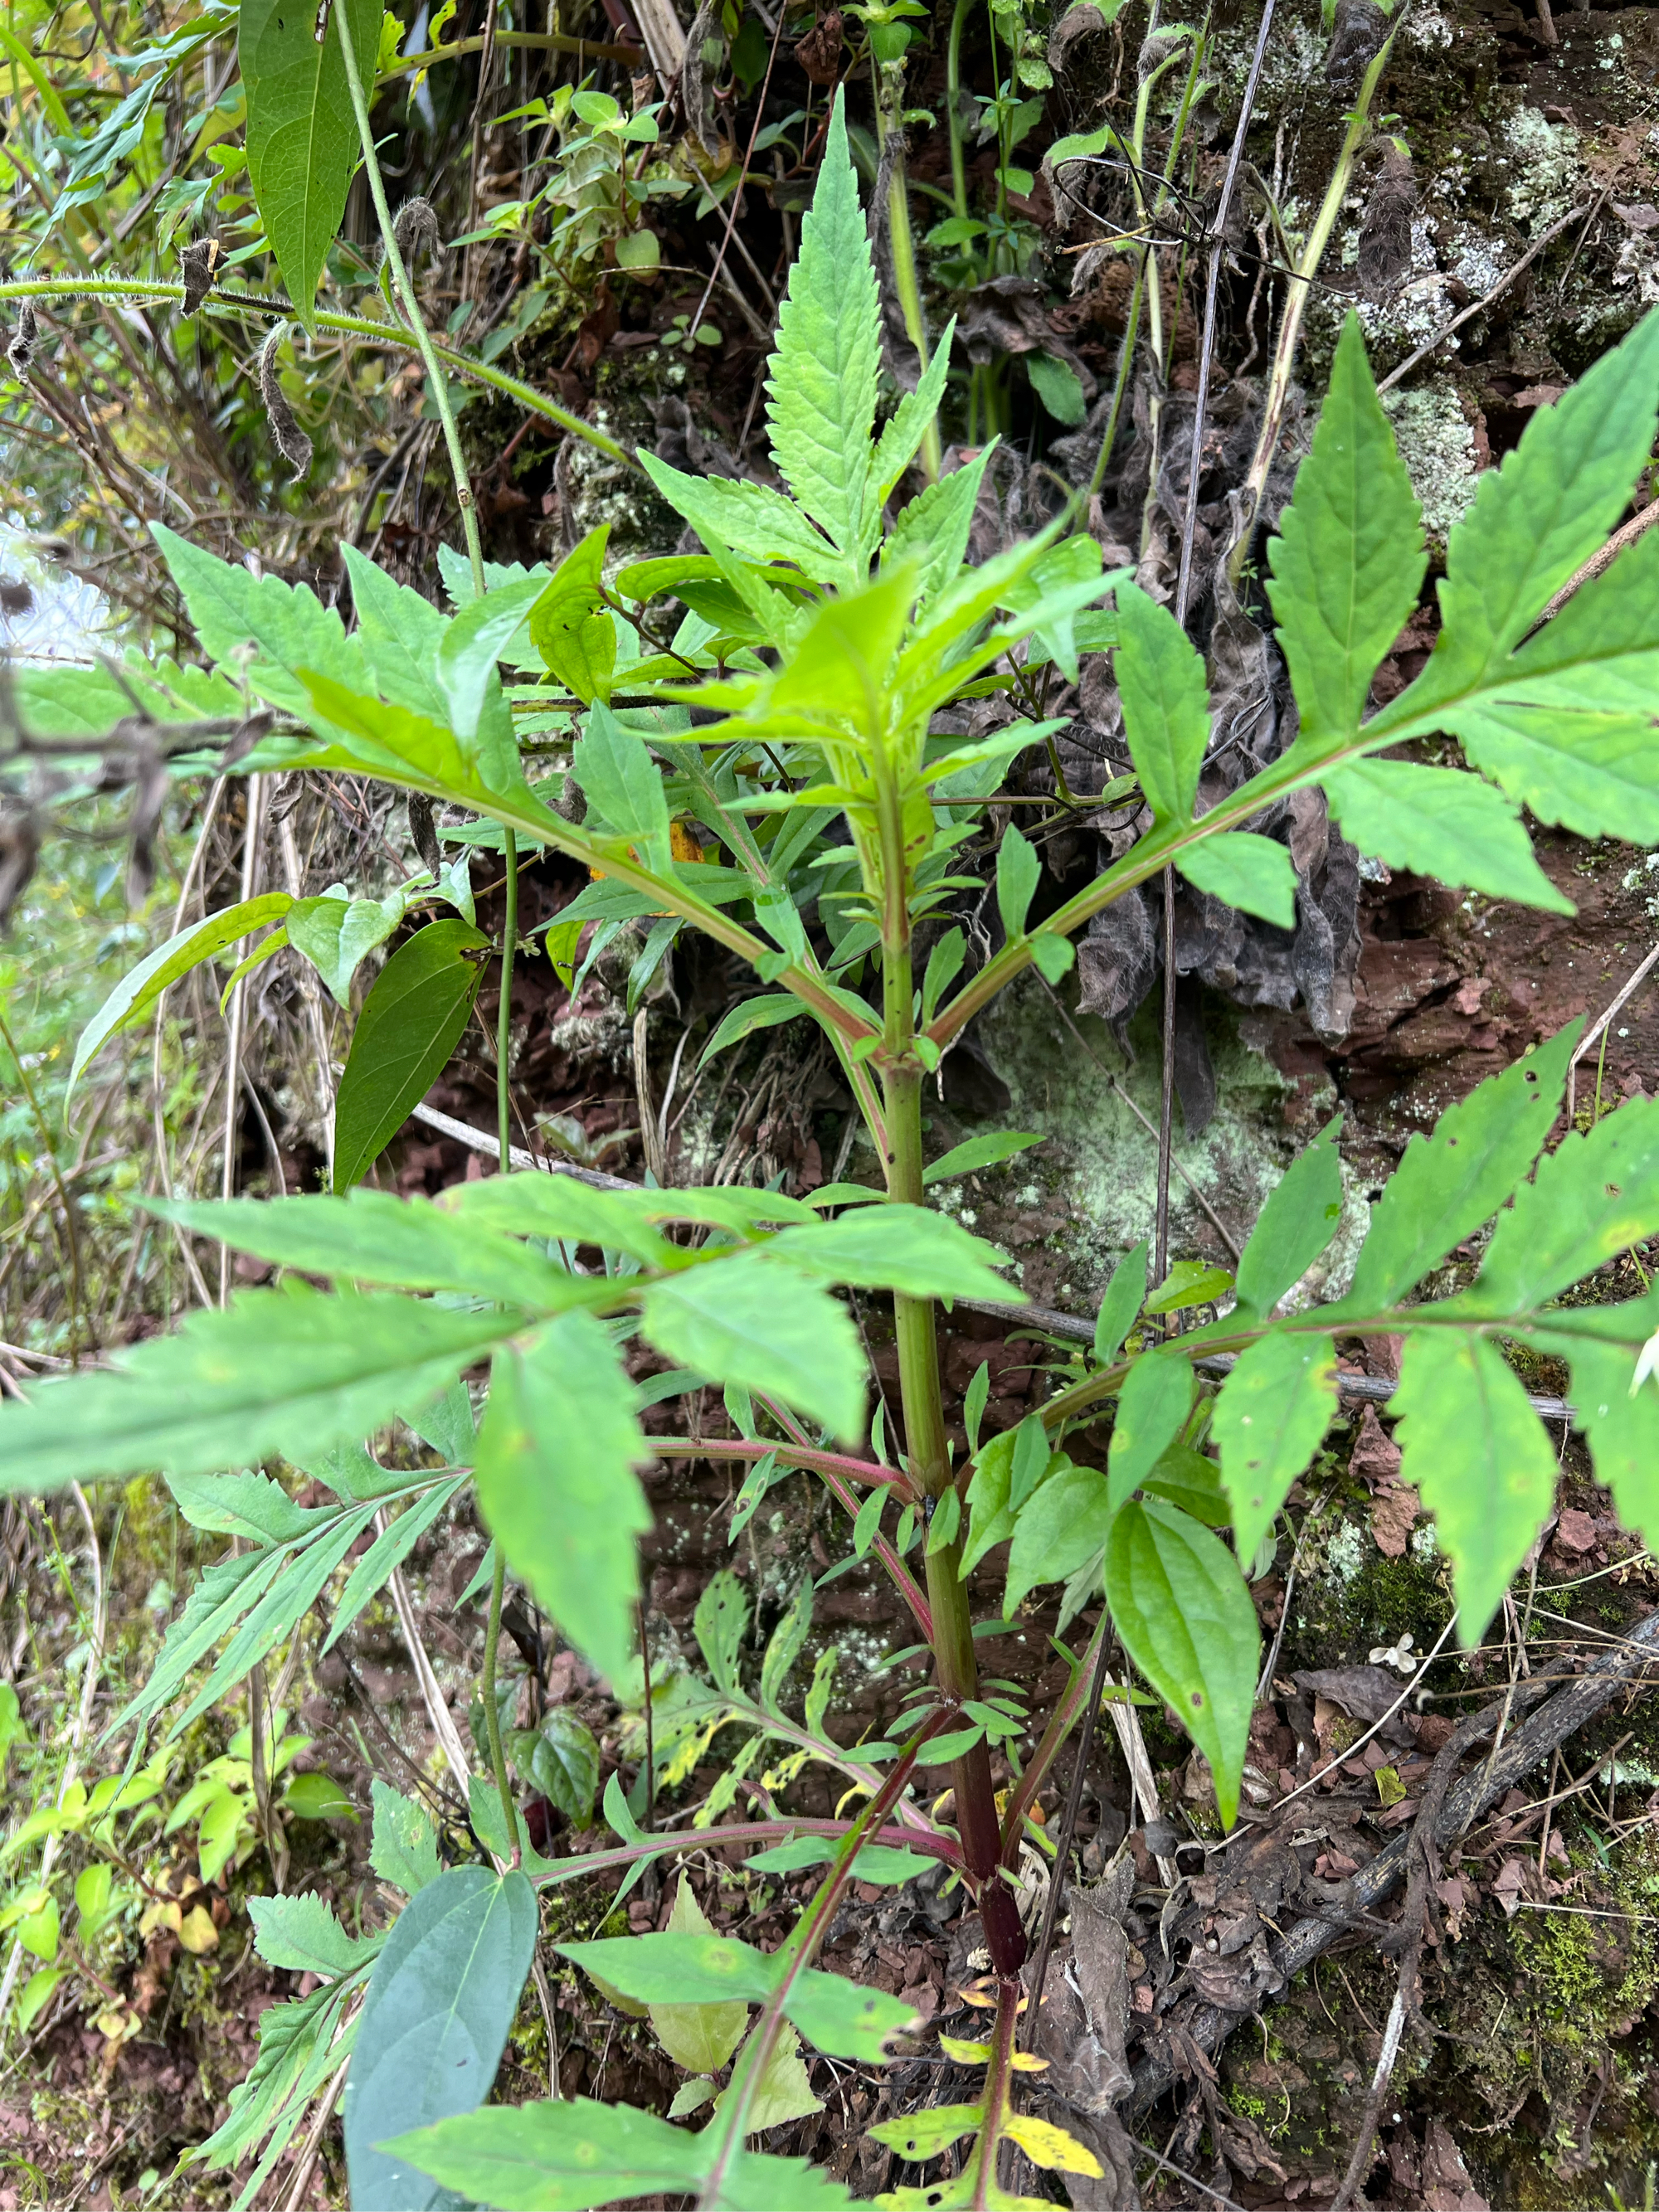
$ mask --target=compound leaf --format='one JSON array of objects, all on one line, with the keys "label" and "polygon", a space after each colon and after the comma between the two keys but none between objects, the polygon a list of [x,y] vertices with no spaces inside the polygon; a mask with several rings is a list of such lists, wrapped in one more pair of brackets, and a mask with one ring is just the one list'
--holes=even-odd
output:
[{"label": "compound leaf", "polygon": [[1569,1133],[1554,1152],[1540,1158],[1533,1180],[1518,1188],[1512,1206],[1498,1218],[1480,1277],[1460,1303],[1494,1312],[1526,1313],[1535,1310],[1659,1229],[1659,1102],[1638,1097],[1603,1119],[1588,1134]]}]

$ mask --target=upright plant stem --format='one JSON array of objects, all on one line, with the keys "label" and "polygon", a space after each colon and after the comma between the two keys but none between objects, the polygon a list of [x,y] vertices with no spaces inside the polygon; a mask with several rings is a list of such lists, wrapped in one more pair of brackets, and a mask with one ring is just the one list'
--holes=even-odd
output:
[{"label": "upright plant stem", "polygon": [[957,217],[965,219],[968,210],[965,161],[960,109],[960,51],[962,29],[968,0],[954,0],[947,44],[946,67],[947,128],[951,154],[953,208]]},{"label": "upright plant stem", "polygon": [[474,501],[457,422],[443,370],[420,311],[397,238],[375,149],[369,112],[345,7],[333,9],[331,20],[337,31],[366,171],[395,293],[424,362],[428,388],[439,413],[461,514],[476,598],[483,596],[485,587],[483,553]]},{"label": "upright plant stem", "polygon": [[492,1770],[499,1796],[512,1865],[520,1864],[521,1850],[517,1817],[507,1775],[501,1736],[496,1692],[496,1670],[504,1588],[505,1557],[498,1542],[496,1547],[487,1624],[481,1686]]},{"label": "upright plant stem", "polygon": [[509,829],[503,830],[506,870],[505,908],[496,1044],[497,1072],[498,1173],[508,1172],[511,1110],[510,1092],[510,1031],[513,974],[518,931],[518,865],[515,832]]}]

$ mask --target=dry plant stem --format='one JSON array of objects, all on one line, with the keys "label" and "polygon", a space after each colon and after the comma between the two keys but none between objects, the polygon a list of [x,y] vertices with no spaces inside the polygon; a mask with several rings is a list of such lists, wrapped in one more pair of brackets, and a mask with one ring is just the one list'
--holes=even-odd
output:
[{"label": "dry plant stem", "polygon": [[475,597],[483,598],[485,589],[483,553],[476,510],[458,427],[443,369],[425,326],[397,239],[377,155],[368,108],[344,9],[334,12],[368,185],[380,231],[394,291],[425,365],[428,386],[441,422],[469,555]]},{"label": "dry plant stem", "polygon": [[505,1555],[498,1542],[495,1551],[481,1679],[481,1689],[491,1765],[510,1850],[510,1864],[517,1868],[522,1856],[518,1823],[504,1756],[496,1693],[496,1674],[505,1575]]},{"label": "dry plant stem", "polygon": [[[568,53],[576,57],[580,73],[582,62],[611,61],[638,72],[648,58],[639,48],[628,45],[587,40],[560,33],[495,31],[493,44],[501,48]],[[483,35],[474,35],[409,55],[400,55],[377,74],[377,83],[428,70],[442,63],[455,61],[483,50],[486,41]]]},{"label": "dry plant stem", "polygon": [[[1029,1811],[1066,1741],[1085,1711],[1090,1681],[1103,1680],[1103,1652],[1108,1638],[1109,1615],[1104,1607],[1082,1661],[1076,1666],[1066,1688],[1056,1704],[1038,1746],[1011,1796],[1002,1821],[1002,1850],[1005,1864],[1012,1865]],[[1097,1687],[1093,1704],[1097,1707],[1100,1697]]]},{"label": "dry plant stem", "polygon": [[1599,577],[1620,554],[1635,542],[1659,520],[1659,501],[1655,501],[1626,524],[1576,572],[1546,605],[1534,629],[1553,618],[1578,591]]},{"label": "dry plant stem", "polygon": [[[78,1778],[79,1760],[91,1721],[92,1707],[100,1678],[107,1632],[107,1591],[96,1528],[84,1491],[77,1482],[70,1489],[86,1527],[94,1592],[92,1629],[76,1717],[69,1735],[68,1753],[54,1802],[60,1807]],[[3,2048],[6,2018],[26,1954],[20,1941],[15,1939],[0,1979],[0,2048]],[[40,1880],[47,1881],[58,1856],[60,1837],[48,1834],[42,1844]]]},{"label": "dry plant stem", "polygon": [[70,1262],[70,1288],[74,1330],[73,1361],[79,1364],[84,1300],[78,1237],[72,1207],[53,1140],[26,1064],[19,1054],[3,1012],[0,1009],[0,1036],[17,1073],[49,1166],[64,1224],[64,1235]]},{"label": "dry plant stem", "polygon": [[1220,270],[1225,253],[1225,230],[1263,65],[1273,15],[1275,0],[1266,0],[1214,221],[1214,235],[1208,258],[1204,317],[1200,344],[1198,386],[1194,407],[1192,451],[1175,608],[1176,621],[1184,625],[1188,607],[1198,498],[1202,471],[1202,443],[1206,416]]},{"label": "dry plant stem", "polygon": [[654,1726],[652,1698],[651,1664],[646,1606],[642,1597],[637,1607],[642,1676],[642,1707],[646,1740],[644,1771],[646,1804],[643,1826],[647,1832],[654,1826],[655,1798]]},{"label": "dry plant stem", "polygon": [[1087,1678],[1089,1686],[1075,1764],[1055,1848],[1054,1859],[1034,1966],[1029,2003],[1030,2025],[1027,2047],[1035,2047],[1044,1986],[1056,1921],[1067,1877],[1070,1857],[1093,1740],[1094,1725],[1106,1674],[1109,1613],[1103,1603],[1096,1634],[1097,1650]]},{"label": "dry plant stem", "polygon": [[282,2212],[302,2212],[320,2153],[323,2137],[345,2082],[349,2065],[349,2058],[336,2069],[313,2112],[301,2148],[294,2166],[292,2185],[283,2201]]},{"label": "dry plant stem", "polygon": [[[320,988],[316,970],[307,960],[297,963],[300,988],[312,1043],[318,1089],[318,1101],[329,1188],[332,1188],[335,1151],[335,1123],[331,1060],[323,1016]],[[296,901],[303,896],[304,871],[297,847],[290,814],[284,814],[278,830],[287,890]]]},{"label": "dry plant stem", "polygon": [[1390,56],[1399,23],[1395,25],[1366,70],[1327,191],[1300,259],[1291,276],[1255,451],[1239,496],[1240,533],[1227,556],[1226,568],[1230,583],[1237,592],[1253,543],[1255,522],[1276,449],[1307,301],[1348,188],[1356,156],[1368,132],[1370,109]]},{"label": "dry plant stem", "polygon": [[[408,1587],[400,1567],[393,1571],[387,1585],[431,1727],[457,1784],[464,1803],[468,1801],[471,1765],[421,1638]],[[376,1533],[383,1534],[386,1524],[384,1512],[376,1515]]]}]

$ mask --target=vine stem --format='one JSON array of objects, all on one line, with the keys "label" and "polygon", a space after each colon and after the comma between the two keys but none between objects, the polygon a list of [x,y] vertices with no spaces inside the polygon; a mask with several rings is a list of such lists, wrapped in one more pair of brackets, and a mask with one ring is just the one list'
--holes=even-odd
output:
[{"label": "vine stem", "polygon": [[495,1550],[481,1684],[492,1771],[500,1799],[507,1837],[510,1846],[510,1865],[516,1869],[521,1862],[521,1848],[516,1812],[507,1772],[496,1695],[496,1670],[505,1578],[505,1557],[498,1542]]},{"label": "vine stem", "polygon": [[[337,32],[368,179],[397,297],[414,337],[426,369],[428,386],[439,413],[461,514],[476,598],[483,598],[485,589],[483,559],[474,500],[447,380],[420,311],[396,235],[376,151],[368,108],[345,7],[332,9],[331,18]],[[502,1147],[507,1150],[506,1124],[503,1119]],[[503,988],[503,1020],[507,999]]]}]

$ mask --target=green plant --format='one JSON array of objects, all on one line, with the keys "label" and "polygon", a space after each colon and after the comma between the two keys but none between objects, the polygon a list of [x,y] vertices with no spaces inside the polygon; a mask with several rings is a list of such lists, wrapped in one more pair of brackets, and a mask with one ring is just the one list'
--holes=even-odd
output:
[{"label": "green plant", "polygon": [[[589,866],[588,916],[697,928],[749,963],[764,987],[710,1042],[798,1014],[822,1025],[878,1146],[885,1191],[602,1190],[562,1176],[498,1176],[425,1202],[345,1188],[422,1086],[482,945],[449,921],[444,992],[387,998],[379,1104],[331,1196],[151,1206],[182,1228],[291,1271],[286,1280],[0,1413],[5,1485],[27,1490],[160,1467],[192,1518],[248,1539],[201,1583],[133,1717],[170,1710],[189,1671],[223,1645],[193,1711],[287,1637],[377,1511],[406,1502],[347,1583],[336,1623],[469,1478],[494,1535],[492,1622],[507,1567],[623,1696],[644,1695],[634,1639],[640,1463],[676,1450],[750,1462],[756,1498],[776,1466],[816,1474],[889,1568],[930,1650],[933,1672],[886,1741],[832,1745],[817,1680],[796,1723],[783,1697],[805,1622],[799,1604],[745,1690],[735,1586],[716,1579],[697,1621],[711,1681],[667,1686],[662,1770],[725,1720],[854,1771],[856,1819],[746,1822],[723,1838],[835,1852],[792,1936],[771,1955],[696,1926],[558,1948],[633,2004],[696,2010],[695,2077],[733,2070],[702,2130],[586,2101],[482,2109],[534,1948],[536,1887],[681,1850],[607,1788],[616,1849],[557,1862],[522,1843],[501,1753],[493,1633],[481,1692],[497,1787],[473,1784],[472,1822],[498,1865],[435,1870],[424,1843],[411,1903],[386,1938],[352,1939],[303,1898],[260,1907],[263,1954],[334,1978],[278,2018],[231,2130],[244,2148],[353,2055],[344,2118],[353,2172],[425,2203],[458,2185],[507,2209],[689,2191],[705,2207],[842,2202],[826,2179],[748,2148],[800,2035],[824,2052],[874,2060],[907,2009],[812,1964],[861,1853],[899,1846],[943,1860],[978,1901],[1000,1996],[981,2100],[887,2131],[919,2157],[969,2131],[976,2143],[957,2179],[891,2203],[998,2206],[1003,2139],[1047,2166],[1090,2172],[1090,2154],[1018,2112],[1012,2095],[1023,1934],[1011,1879],[1032,1802],[1081,1712],[1108,1625],[1209,1760],[1223,1820],[1234,1817],[1260,1656],[1247,1565],[1333,1418],[1340,1338],[1401,1334],[1403,1468],[1436,1516],[1468,1643],[1478,1639],[1552,1505],[1557,1454],[1502,1350],[1508,1342],[1565,1358],[1598,1472],[1632,1527],[1659,1541],[1659,1401],[1645,1381],[1659,1303],[1571,1304],[1573,1286],[1659,1225],[1659,1106],[1636,1100],[1546,1154],[1577,1030],[1542,1045],[1413,1142],[1376,1206],[1352,1287],[1338,1304],[1280,1310],[1334,1234],[1341,1196],[1333,1127],[1297,1161],[1262,1210],[1234,1277],[1183,1270],[1148,1291],[1145,1249],[1127,1255],[1103,1298],[1088,1367],[1011,1436],[992,1439],[956,1464],[946,1434],[934,1325],[938,1300],[1011,1294],[993,1249],[927,1206],[921,1085],[975,1012],[1030,964],[1058,981],[1087,918],[1166,867],[1248,912],[1288,925],[1297,885],[1287,849],[1258,826],[1269,803],[1316,787],[1361,851],[1485,894],[1562,910],[1519,815],[1659,843],[1659,779],[1650,741],[1659,537],[1646,537],[1539,629],[1550,596],[1605,539],[1650,450],[1659,315],[1534,422],[1450,537],[1438,644],[1418,680],[1366,720],[1371,677],[1417,601],[1425,565],[1416,509],[1352,321],[1270,562],[1269,592],[1301,719],[1285,753],[1204,816],[1194,810],[1211,724],[1203,663],[1173,617],[1058,526],[975,569],[963,563],[984,455],[884,516],[939,404],[948,347],[877,435],[876,284],[838,107],[772,362],[771,446],[789,494],[645,464],[707,550],[605,578],[597,533],[552,574],[495,578],[452,618],[361,600],[355,635],[300,590],[162,541],[217,676],[176,684],[183,714],[241,687],[279,719],[244,765],[334,769],[422,792]],[[1080,642],[1109,643],[1148,833],[1087,890],[1036,923],[1036,854],[1009,827],[994,853],[1002,949],[964,981],[965,940],[947,932],[915,975],[915,927],[968,883],[969,820],[1010,760],[1051,726],[1028,718],[979,743],[933,733],[934,715],[1048,659],[1072,675]],[[1044,1583],[1106,1598],[1094,1638],[1000,1811],[989,1755],[1022,1727],[1018,1705],[979,1681],[963,1565],[1010,1540],[1008,1604]],[[580,729],[571,759],[587,816],[574,827],[526,781],[501,668],[528,641]],[[635,1337],[727,1395],[739,1440],[645,1439],[621,1350]],[[904,1449],[864,1458],[865,1360],[837,1285],[892,1293]],[[251,928],[244,909],[174,948],[94,1031],[106,1035],[167,963],[208,957]],[[265,1474],[220,1471],[278,1457],[320,1478],[339,1504],[301,1509]],[[1495,1221],[1477,1276],[1452,1296],[1422,1295],[1452,1249]],[[398,1420],[434,1447],[442,1468],[410,1473],[362,1443]],[[1065,1449],[1109,1402],[1115,1408],[1103,1471]],[[1457,738],[1474,773],[1396,757],[1430,734]],[[346,927],[294,934],[288,945],[337,975]],[[949,1768],[951,1828],[910,1796],[919,1771]],[[1209,1407],[1206,1455],[1194,1360],[1235,1358]],[[679,858],[674,827],[689,817],[730,859]],[[487,1358],[492,1378],[480,1427],[457,1378]],[[1231,1297],[1231,1311],[1172,1336],[1167,1317]],[[687,611],[664,645],[648,609],[666,594]]]}]

